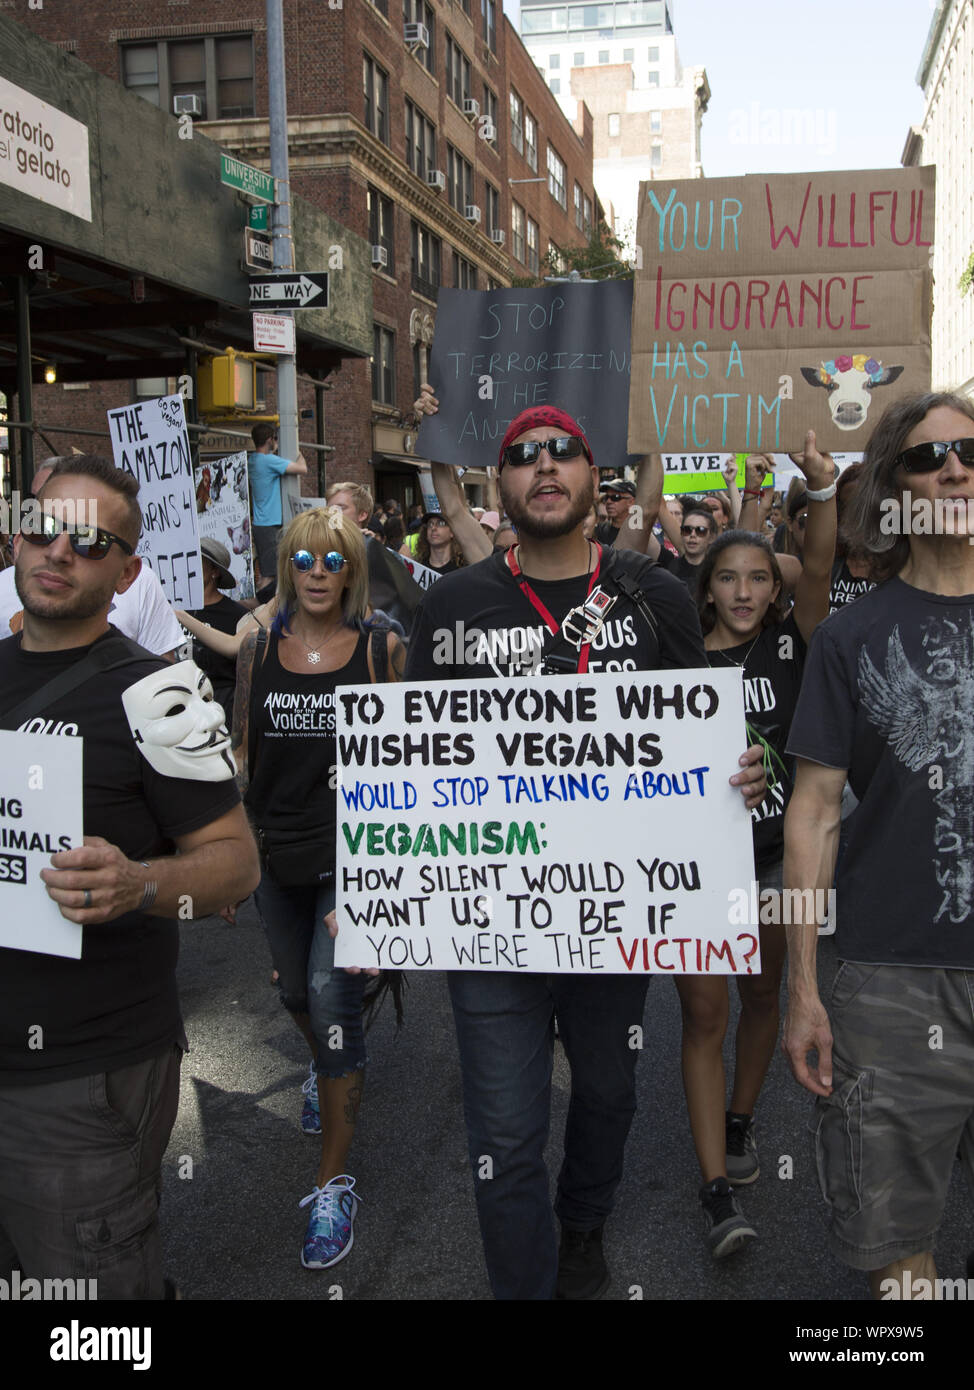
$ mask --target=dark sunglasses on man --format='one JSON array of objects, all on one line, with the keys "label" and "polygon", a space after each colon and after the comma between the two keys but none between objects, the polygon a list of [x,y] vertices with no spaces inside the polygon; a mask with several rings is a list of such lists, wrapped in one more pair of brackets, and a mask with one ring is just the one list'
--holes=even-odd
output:
[{"label": "dark sunglasses on man", "polygon": [[535,463],[543,447],[553,461],[576,458],[584,451],[581,439],[569,436],[561,436],[542,441],[534,441],[511,445],[504,452],[504,460],[512,466],[518,467]]},{"label": "dark sunglasses on man", "polygon": [[24,541],[32,545],[48,547],[63,533],[67,533],[72,550],[81,557],[96,560],[104,559],[113,544],[117,544],[128,557],[134,555],[134,548],[122,538],[101,528],[88,525],[72,525],[46,512],[41,512],[39,522],[34,518],[24,522],[20,533]]},{"label": "dark sunglasses on man", "polygon": [[687,536],[694,535],[702,537],[711,534],[711,528],[706,526],[698,526],[690,524],[685,524],[680,527],[682,537]]},{"label": "dark sunglasses on man", "polygon": [[907,449],[897,456],[895,464],[903,467],[905,471],[915,473],[927,473],[939,470],[943,465],[949,452],[954,452],[965,468],[974,468],[974,436],[951,441],[934,441],[922,443]]}]

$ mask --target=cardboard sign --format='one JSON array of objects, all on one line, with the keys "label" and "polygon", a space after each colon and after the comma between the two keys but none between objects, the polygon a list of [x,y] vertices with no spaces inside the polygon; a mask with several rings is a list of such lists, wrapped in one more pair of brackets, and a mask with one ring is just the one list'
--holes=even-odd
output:
[{"label": "cardboard sign", "polygon": [[886,405],[905,394],[929,388],[932,284],[929,260],[934,233],[934,167],[907,169],[653,182],[641,184],[638,223],[641,268],[636,271],[628,448],[638,451],[706,452],[752,450],[783,452],[800,447],[809,426],[815,429],[819,449],[861,449]]},{"label": "cardboard sign", "polygon": [[620,471],[628,462],[625,439],[629,396],[632,281],[604,281],[591,284],[561,284],[541,289],[503,289],[491,292],[440,289],[428,377],[440,403],[437,415],[423,417],[416,441],[416,455],[460,467],[496,466],[500,443],[512,419],[530,406],[553,405],[567,411],[584,429],[599,467]]},{"label": "cardboard sign", "polygon": [[760,971],[757,929],[744,906],[753,878],[751,821],[740,794],[728,784],[745,739],[741,672],[708,669],[522,679],[342,687],[335,697],[339,776],[337,831],[338,965],[579,973],[748,973]]},{"label": "cardboard sign", "polygon": [[249,509],[249,484],[246,451],[213,460],[208,460],[195,467],[197,513],[200,536],[217,540],[229,550],[231,559],[230,569],[237,583],[228,596],[235,600],[254,597],[253,562]]},{"label": "cardboard sign", "polygon": [[49,856],[62,850],[79,847],[83,842],[83,747],[81,738],[0,730],[0,764],[3,768],[3,791],[0,797],[0,946],[80,959],[83,927],[68,920],[61,913],[40,876],[40,870],[52,868]]},{"label": "cardboard sign", "polygon": [[143,529],[136,553],[146,558],[158,577],[168,600],[174,607],[191,610],[204,606],[195,493],[195,483],[181,395],[145,401],[107,412],[115,465],[133,474],[140,483],[138,499],[143,512]]}]

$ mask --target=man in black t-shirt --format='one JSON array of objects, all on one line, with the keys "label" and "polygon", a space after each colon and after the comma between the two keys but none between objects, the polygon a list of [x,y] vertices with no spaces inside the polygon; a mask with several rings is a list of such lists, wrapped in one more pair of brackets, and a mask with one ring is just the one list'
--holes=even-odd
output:
[{"label": "man in black t-shirt", "polygon": [[595,539],[604,545],[613,545],[630,513],[630,509],[635,499],[635,484],[620,478],[613,478],[600,485],[600,496],[605,505],[607,521],[598,525],[595,531]]},{"label": "man in black t-shirt", "polygon": [[[135,582],[141,561],[133,554],[142,526],[135,479],[104,459],[82,456],[61,462],[39,495],[47,515],[44,529],[23,530],[15,578],[24,609],[23,632],[0,643],[0,728],[83,739],[84,845],[54,854],[41,876],[63,917],[84,927],[80,960],[14,948],[0,948],[0,1276],[94,1280],[101,1300],[164,1297],[157,1212],[161,1161],[176,1113],[183,1034],[175,983],[179,918],[203,916],[252,892],[260,876],[255,846],[245,818],[211,705],[192,686],[205,680],[190,662],[172,667],[111,630],[106,619],[112,598]],[[134,700],[146,682],[153,689],[135,742],[121,697]],[[91,526],[76,525],[83,510]]]},{"label": "man in black t-shirt", "polygon": [[[649,977],[449,972],[463,1078],[464,1106],[480,1224],[492,1290],[501,1299],[597,1299],[608,1287],[609,1277],[602,1251],[602,1230],[621,1178],[625,1144],[636,1106],[634,1076],[638,1052],[630,1046],[631,1028],[641,1023]],[[500,501],[517,530],[518,546],[440,580],[423,598],[407,659],[406,680],[530,674],[556,657],[543,609],[558,625],[598,582],[613,592],[612,574],[624,574],[638,583],[654,616],[655,630],[631,600],[620,599],[598,637],[575,658],[577,670],[646,670],[707,665],[698,619],[685,588],[636,553],[603,549],[583,537],[582,524],[592,505],[598,474],[583,430],[566,412],[548,406],[522,412],[510,426],[501,446],[499,464]],[[573,1077],[556,1208],[562,1227],[561,1251],[557,1251],[543,1149],[550,1121],[551,1040],[555,1013]],[[760,803],[766,786],[758,747],[740,761],[746,769],[731,778],[751,806]],[[483,1177],[484,1157],[491,1158],[491,1179]]]},{"label": "man in black t-shirt", "polygon": [[[889,406],[867,444],[849,539],[873,554],[891,578],[826,619],[812,640],[787,750],[797,758],[795,786],[786,816],[784,882],[801,913],[788,931],[790,966],[784,1045],[797,1080],[819,1098],[816,1139],[823,1191],[831,1207],[833,1250],[850,1266],[868,1272],[874,1298],[936,1297],[933,1247],[956,1154],[974,1179],[974,1018],[971,1006],[974,953],[974,404],[965,397],[925,392]],[[847,778],[860,803],[851,818],[836,887],[836,944],[841,964],[833,989],[830,1019],[819,997],[816,973],[817,929],[806,904],[830,888],[839,830],[842,790]]]}]

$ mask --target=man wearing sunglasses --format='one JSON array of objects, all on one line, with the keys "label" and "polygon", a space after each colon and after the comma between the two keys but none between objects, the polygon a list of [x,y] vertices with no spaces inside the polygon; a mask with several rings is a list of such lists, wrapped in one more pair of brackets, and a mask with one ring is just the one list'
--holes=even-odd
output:
[{"label": "man wearing sunglasses", "polygon": [[628,517],[635,498],[635,484],[624,479],[612,478],[600,486],[600,495],[605,505],[607,521],[598,525],[595,531],[595,539],[604,545],[613,545]]},{"label": "man wearing sunglasses", "polygon": [[[860,803],[851,819],[836,886],[838,972],[827,1015],[819,996],[816,969],[817,928],[810,920],[789,928],[789,1001],[783,1044],[797,1080],[817,1097],[816,1141],[823,1192],[831,1208],[831,1247],[840,1260],[868,1274],[873,1297],[931,1297],[936,1275],[933,1248],[956,1155],[974,1179],[974,797],[974,403],[960,395],[926,393],[902,399],[887,409],[866,446],[855,497],[844,523],[848,542],[872,554],[882,583],[826,619],[813,637],[787,751],[797,757],[795,788],[785,819],[785,888],[826,890],[831,886],[846,777]],[[944,518],[937,534],[914,534],[907,517],[896,534],[886,524],[907,491]],[[823,494],[807,493],[813,507]]]},{"label": "man wearing sunglasses", "polygon": [[180,1056],[185,1046],[175,982],[179,916],[205,916],[250,893],[259,879],[259,863],[228,760],[225,778],[204,765],[213,732],[209,685],[200,694],[200,729],[187,732],[185,679],[162,693],[154,730],[181,775],[165,775],[143,755],[131,732],[121,697],[172,668],[112,631],[107,616],[113,597],[133,585],[141,563],[134,553],[141,527],[137,480],[100,457],[82,456],[59,463],[39,494],[44,523],[21,533],[15,579],[24,610],[23,631],[0,642],[0,728],[84,739],[83,803],[84,845],[55,853],[40,876],[65,919],[83,926],[81,958],[77,960],[23,949],[0,948],[0,1277],[95,1278],[102,1300],[164,1297],[157,1212],[161,1161],[177,1110]]},{"label": "man wearing sunglasses", "polygon": [[[498,1299],[598,1299],[610,1285],[601,1235],[622,1174],[625,1145],[635,1108],[635,1052],[629,1044],[631,1027],[641,1024],[649,977],[450,972],[449,981],[463,1074],[464,1106],[478,1212],[491,1287]],[[588,439],[576,421],[562,410],[548,406],[525,411],[510,424],[499,451],[500,502],[517,531],[517,546],[442,578],[423,598],[407,660],[406,681],[536,674],[541,656],[554,660],[556,648],[546,646],[550,632],[598,585],[618,595],[613,575],[629,581],[652,613],[652,625],[631,598],[620,597],[602,628],[560,671],[647,670],[705,666],[706,658],[696,612],[685,588],[637,553],[598,546],[584,537],[583,524],[593,504],[598,476]],[[553,1023],[556,1012],[573,1080],[556,1209],[563,1230],[558,1251],[543,1153],[550,1117]],[[738,761],[743,770],[730,778],[750,806],[759,804],[765,789],[760,748],[753,748]],[[444,661],[448,640],[465,627],[467,639]],[[492,1178],[479,1176],[485,1154],[493,1158]]]}]

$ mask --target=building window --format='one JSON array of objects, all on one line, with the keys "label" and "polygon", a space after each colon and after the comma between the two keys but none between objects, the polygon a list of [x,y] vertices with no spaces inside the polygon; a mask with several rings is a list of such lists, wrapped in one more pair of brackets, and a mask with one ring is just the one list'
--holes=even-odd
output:
[{"label": "building window", "polygon": [[454,256],[454,288],[477,290],[477,275],[475,266],[455,251]]},{"label": "building window", "polygon": [[550,70],[556,70],[560,69],[560,54],[553,54],[549,56],[549,61],[548,65]]},{"label": "building window", "polygon": [[414,56],[430,74],[434,74],[435,40],[435,16],[432,7],[423,0],[403,0],[403,25],[415,23],[423,24],[428,32],[429,47],[416,49]]},{"label": "building window", "polygon": [[523,104],[521,98],[512,88],[510,94],[510,113],[511,141],[512,145],[519,153],[523,153]]},{"label": "building window", "polygon": [[662,112],[658,110],[650,111],[650,127],[651,133],[660,133],[662,128]]},{"label": "building window", "polygon": [[470,98],[470,63],[448,32],[446,39],[446,79],[447,93],[462,110],[464,100]]},{"label": "building window", "polygon": [[378,324],[373,324],[372,400],[387,405],[395,405],[394,336],[393,331]]},{"label": "building window", "polygon": [[563,274],[566,268],[565,258],[562,252],[549,240],[548,247],[548,261],[555,273],[559,274]]},{"label": "building window", "polygon": [[405,105],[406,153],[407,167],[425,183],[429,171],[436,169],[436,142],[434,125],[407,99]]},{"label": "building window", "polygon": [[492,53],[496,53],[496,0],[481,0],[482,28],[482,38]]},{"label": "building window", "polygon": [[660,59],[660,50],[658,46],[650,46],[648,52],[648,61],[651,63],[657,63]]},{"label": "building window", "polygon": [[[535,119],[529,111],[525,111],[524,126],[524,150],[525,158],[532,171],[537,172],[537,127]],[[553,84],[552,91],[557,90]]]},{"label": "building window", "polygon": [[539,275],[539,225],[528,216],[527,221],[527,267],[533,275]]},{"label": "building window", "polygon": [[592,200],[586,195],[583,199],[583,232],[586,237],[591,237],[592,231]]},{"label": "building window", "polygon": [[631,64],[634,60],[634,49],[630,48],[623,49],[623,61]]},{"label": "building window", "polygon": [[502,287],[499,281],[489,276],[487,278],[487,291],[494,291],[498,290]]},{"label": "building window", "polygon": [[465,207],[473,203],[472,180],[472,166],[448,143],[447,148],[447,188],[450,205],[463,215]]},{"label": "building window", "polygon": [[577,67],[581,67],[585,65],[585,57],[584,52],[575,52],[573,56],[573,66]]},{"label": "building window", "polygon": [[512,245],[511,249],[513,257],[524,264],[525,258],[525,213],[523,208],[515,202],[512,202]]},{"label": "building window", "polygon": [[560,79],[555,78],[550,80],[549,85],[551,92],[556,95],[560,95]]},{"label": "building window", "polygon": [[224,38],[208,38],[123,46],[121,53],[123,86],[171,114],[174,95],[195,95],[200,102],[200,119],[236,119],[255,116],[253,45],[252,36],[248,34]]},{"label": "building window", "polygon": [[651,167],[658,168],[662,166],[662,144],[659,142],[654,142],[651,147]]},{"label": "building window", "polygon": [[435,300],[441,281],[441,241],[414,220],[411,224],[411,265],[412,285],[413,291]]},{"label": "building window", "polygon": [[498,122],[497,118],[498,104],[496,93],[485,83],[483,87],[483,101],[482,114],[486,114],[489,118],[489,122],[495,132],[494,138],[485,141],[491,148],[496,150],[497,146],[496,134]]},{"label": "building window", "polygon": [[648,85],[652,88],[658,88],[660,85],[660,74],[658,70],[650,70],[648,76]]},{"label": "building window", "polygon": [[600,50],[598,53],[598,62],[600,65],[609,63],[609,50]]},{"label": "building window", "polygon": [[488,233],[500,228],[499,192],[490,182],[485,180],[485,210],[486,229]]},{"label": "building window", "polygon": [[388,19],[388,0],[369,0],[373,7],[387,19]]},{"label": "building window", "polygon": [[565,165],[553,147],[549,143],[547,150],[548,189],[551,195],[562,208],[567,207],[565,178],[566,174]]},{"label": "building window", "polygon": [[413,386],[413,400],[418,399],[421,392],[421,387],[426,378],[425,345],[418,339],[412,346]]},{"label": "building window", "polygon": [[387,264],[382,268],[388,275],[395,275],[395,265],[394,205],[391,199],[383,195],[370,184],[367,189],[367,202],[369,221],[369,238],[371,246],[383,246],[387,254]]},{"label": "building window", "polygon": [[608,116],[608,136],[616,138],[620,136],[620,128],[621,122],[619,113],[610,113]]},{"label": "building window", "polygon": [[369,131],[384,144],[388,144],[388,77],[384,70],[371,58],[366,55],[363,59],[364,112],[364,123]]},{"label": "building window", "polygon": [[573,6],[569,8],[568,20],[570,29],[613,28],[613,7],[610,3],[600,5],[583,5]]},{"label": "building window", "polygon": [[575,182],[573,192],[575,219],[576,226],[579,230],[583,230],[583,218],[582,191],[580,186]]}]

